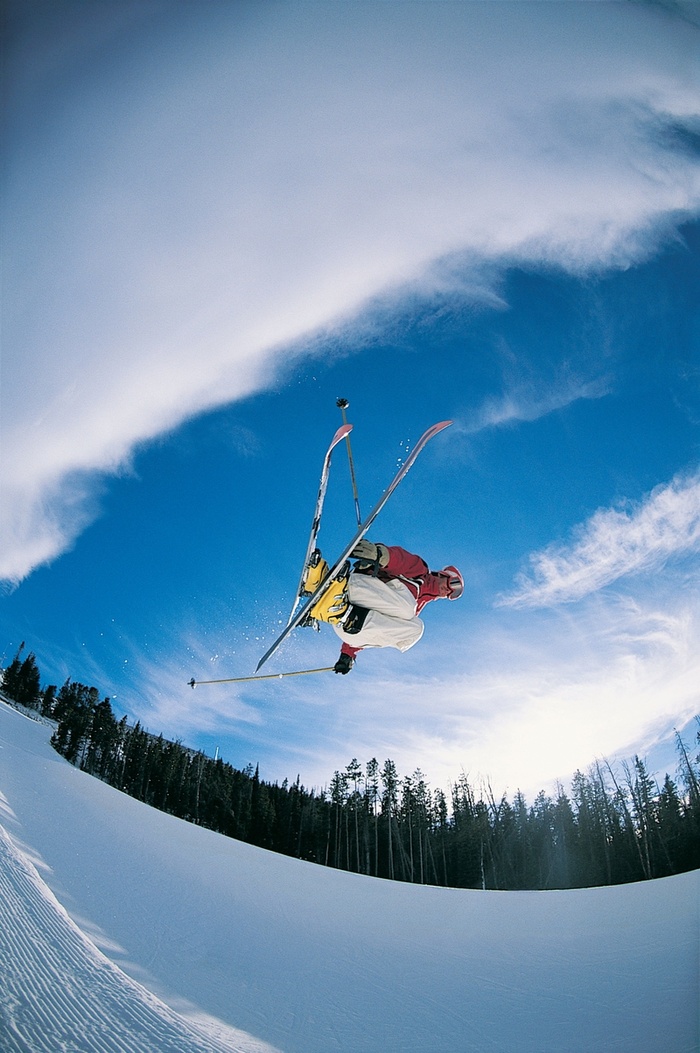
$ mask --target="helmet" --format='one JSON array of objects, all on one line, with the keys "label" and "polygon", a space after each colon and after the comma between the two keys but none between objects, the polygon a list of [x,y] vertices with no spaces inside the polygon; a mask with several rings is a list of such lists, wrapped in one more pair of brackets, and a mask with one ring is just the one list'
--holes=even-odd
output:
[{"label": "helmet", "polygon": [[448,578],[450,590],[449,600],[455,600],[462,595],[464,588],[464,582],[461,572],[455,567],[451,565],[444,568],[440,573],[444,576]]}]

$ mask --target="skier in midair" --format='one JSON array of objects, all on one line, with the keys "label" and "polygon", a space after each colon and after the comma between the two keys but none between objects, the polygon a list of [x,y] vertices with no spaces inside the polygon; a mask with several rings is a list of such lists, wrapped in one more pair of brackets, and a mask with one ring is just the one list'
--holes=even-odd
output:
[{"label": "skier in midair", "polygon": [[[320,621],[336,624],[344,620],[348,610],[347,584],[350,573],[349,558],[357,551],[362,551],[361,543],[376,518],[429,441],[454,422],[448,420],[435,423],[422,434],[407,457],[403,460],[391,482],[376,505],[363,522],[358,522],[358,532],[331,567],[315,545],[319,529],[330,454],[342,437],[346,438],[351,426],[346,424],[335,435],[326,454],[312,527],[307,549],[306,563],[301,577],[293,610],[285,627],[269,647],[256,666],[256,674],[294,629],[301,625],[316,625]],[[421,579],[427,580],[432,576],[423,560],[406,553],[411,559],[418,560],[420,573],[416,570],[417,590],[426,596],[415,595],[416,604],[410,618],[404,613],[403,617],[395,610],[387,616],[404,621],[414,617],[427,600],[440,597],[429,593],[429,587],[421,589]],[[389,568],[387,559],[382,577],[388,581],[395,577],[406,578],[406,568],[397,569]],[[397,646],[392,640],[378,641],[365,646]],[[449,577],[448,568],[436,574]],[[412,645],[417,640],[410,640],[402,649]],[[456,572],[455,582],[461,582],[461,576]],[[346,672],[350,669],[338,668],[336,672]],[[456,585],[451,598],[457,598]],[[379,550],[376,544],[371,551]]]},{"label": "skier in midair", "polygon": [[364,648],[392,646],[403,652],[418,642],[424,631],[423,622],[418,616],[427,603],[439,599],[455,600],[462,595],[464,584],[462,574],[452,565],[433,573],[422,558],[398,546],[388,546],[362,539],[351,553],[351,557],[358,560],[347,581],[347,610],[339,620],[333,619],[333,628],[342,641],[341,653],[334,667],[335,673],[346,674],[352,669],[357,653]]}]

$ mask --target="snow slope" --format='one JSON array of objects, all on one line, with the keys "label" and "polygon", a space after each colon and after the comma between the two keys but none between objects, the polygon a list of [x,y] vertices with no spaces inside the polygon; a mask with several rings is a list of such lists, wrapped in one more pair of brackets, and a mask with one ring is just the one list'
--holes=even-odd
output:
[{"label": "snow slope", "polygon": [[699,926],[700,872],[615,888],[538,893],[503,893],[431,888],[386,882],[326,869],[244,845],[155,811],[71,767],[48,746],[49,729],[0,704],[0,919],[0,1047],[3,1051],[218,1051],[306,1053],[492,1053],[694,1053],[698,1050]]}]

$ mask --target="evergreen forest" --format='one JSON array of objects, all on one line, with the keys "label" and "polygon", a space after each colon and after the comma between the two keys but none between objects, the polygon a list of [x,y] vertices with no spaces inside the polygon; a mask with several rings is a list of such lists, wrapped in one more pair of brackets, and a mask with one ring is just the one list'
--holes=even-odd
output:
[{"label": "evergreen forest", "polygon": [[678,772],[658,785],[638,756],[616,769],[603,760],[574,776],[568,793],[560,785],[554,797],[541,791],[530,805],[519,791],[512,800],[494,794],[489,785],[475,789],[462,773],[448,791],[430,788],[420,770],[401,776],[392,760],[359,762],[354,757],[343,771],[335,771],[327,789],[307,789],[299,782],[267,783],[251,765],[242,769],[193,749],[116,718],[110,702],[96,689],[68,679],[59,690],[54,684],[43,689],[34,653],[23,658],[24,644],[2,675],[3,696],[53,721],[52,746],[72,764],[145,803],[196,824],[258,846],[315,863],[382,878],[444,886],[507,890],[570,888],[623,883],[666,876],[700,867],[700,730],[693,749],[677,736]]}]

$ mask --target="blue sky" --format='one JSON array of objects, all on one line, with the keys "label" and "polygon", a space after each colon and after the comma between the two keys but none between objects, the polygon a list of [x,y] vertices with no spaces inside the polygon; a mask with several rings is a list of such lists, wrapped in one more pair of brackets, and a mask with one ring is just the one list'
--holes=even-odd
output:
[{"label": "blue sky", "polygon": [[[94,684],[132,719],[242,765],[259,762],[264,777],[322,785],[352,758],[392,757],[404,773],[419,767],[443,788],[463,770],[501,790],[537,790],[600,758],[641,754],[673,766],[672,732],[699,711],[700,210],[698,20],[694,5],[542,4],[17,4],[11,9],[5,67],[8,84],[2,372],[1,642],[8,660],[22,639],[35,651],[46,682],[70,677]],[[418,551],[435,567],[455,562],[465,574],[466,596],[425,611],[426,635],[412,651],[364,653],[352,673],[189,690],[186,680],[248,675],[286,619],[299,573],[324,449],[340,421],[336,396],[349,398],[361,507],[369,510],[424,427],[448,417],[456,423],[428,447],[377,523],[373,537]],[[354,512],[346,458],[337,449],[320,543],[331,557],[353,530]],[[339,648],[333,632],[299,631],[269,664],[271,672],[332,664]]]}]

